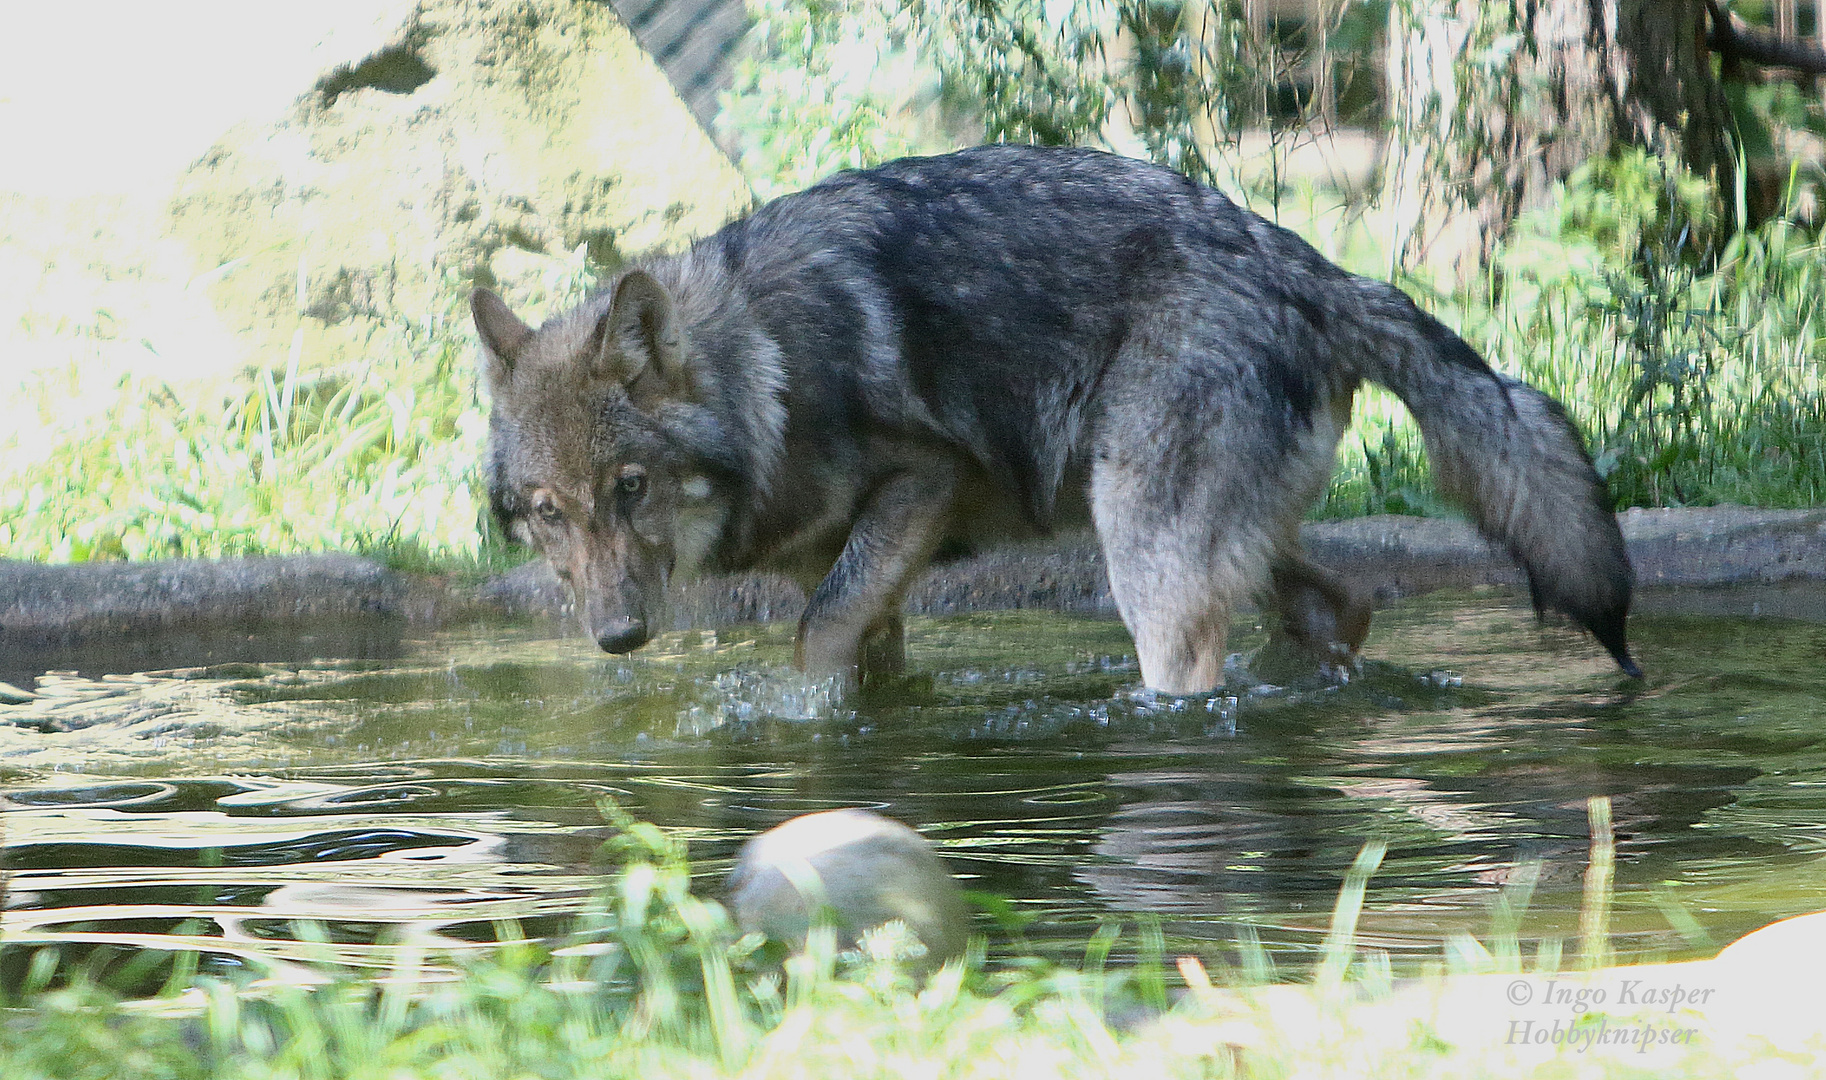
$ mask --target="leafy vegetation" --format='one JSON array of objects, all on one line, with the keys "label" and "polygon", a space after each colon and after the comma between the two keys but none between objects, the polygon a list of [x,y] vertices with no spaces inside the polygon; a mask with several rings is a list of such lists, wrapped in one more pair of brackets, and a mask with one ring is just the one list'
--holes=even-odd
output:
[{"label": "leafy vegetation", "polygon": [[402,543],[451,552],[472,547],[477,520],[465,456],[474,457],[485,421],[467,373],[466,348],[446,316],[390,328],[393,340],[375,342],[374,361],[361,370],[301,373],[296,351],[282,370],[258,369],[201,400],[185,400],[168,385],[143,382],[128,389],[119,410],[98,418],[93,430],[69,433],[65,446],[10,483],[0,501],[0,540],[14,556],[53,560],[238,555],[291,550],[374,549]]},{"label": "leafy vegetation", "polygon": [[[1783,216],[1728,237],[1716,253],[1698,249],[1691,238],[1713,226],[1702,190],[1640,151],[1588,165],[1575,175],[1558,206],[1525,218],[1499,252],[1496,264],[1475,290],[1429,300],[1500,369],[1533,383],[1563,401],[1585,432],[1598,470],[1607,478],[1617,507],[1732,504],[1803,508],[1826,501],[1826,341],[1821,324],[1826,249],[1820,235]],[[1382,394],[1370,394],[1342,448],[1340,471],[1322,509],[1329,517],[1382,512],[1433,513],[1418,431]]]},{"label": "leafy vegetation", "polygon": [[[178,387],[147,378],[127,387],[113,409],[83,418],[58,435],[56,445],[31,453],[0,475],[0,555],[50,561],[234,556],[324,550],[364,552],[407,567],[484,571],[514,558],[491,532],[478,466],[486,428],[486,408],[478,396],[465,287],[452,280],[442,311],[396,316],[374,335],[359,366],[313,370],[302,350],[302,331],[281,366],[253,368],[222,384]],[[522,298],[534,312],[575,302],[594,283],[594,273],[579,255],[551,266],[539,293]],[[52,414],[64,404],[63,385],[53,378],[37,385],[37,409]]]}]

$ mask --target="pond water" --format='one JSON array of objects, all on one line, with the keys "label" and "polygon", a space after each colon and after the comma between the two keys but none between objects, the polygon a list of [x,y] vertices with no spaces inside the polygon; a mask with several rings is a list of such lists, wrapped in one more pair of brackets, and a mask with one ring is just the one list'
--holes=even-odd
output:
[{"label": "pond water", "polygon": [[[1020,611],[911,621],[909,679],[836,707],[788,670],[790,625],[669,635],[631,658],[608,657],[584,643],[491,626],[431,637],[388,659],[233,665],[121,676],[42,675],[36,702],[0,707],[0,767],[7,892],[0,978],[18,979],[36,948],[151,977],[159,949],[192,950],[207,970],[279,969],[307,957],[381,965],[403,938],[481,947],[511,924],[532,935],[556,931],[602,881],[603,797],[687,837],[703,891],[714,894],[741,841],[795,814],[838,806],[869,806],[919,827],[971,889],[1003,898],[1002,920],[978,917],[997,955],[1028,949],[1070,960],[1099,923],[1157,916],[1172,949],[1222,957],[1249,927],[1283,969],[1297,970],[1319,945],[1345,871],[1366,840],[1386,840],[1389,853],[1369,888],[1361,934],[1402,968],[1437,959],[1449,935],[1489,933],[1491,901],[1506,881],[1536,879],[1523,941],[1576,938],[1588,846],[1587,797],[1610,796],[1618,835],[1612,926],[1623,960],[1704,955],[1769,920],[1826,906],[1826,624],[1800,619],[1642,614],[1631,627],[1647,681],[1623,681],[1597,647],[1498,595],[1457,594],[1380,612],[1361,673],[1346,685],[1276,687],[1237,677],[1232,700],[1157,700],[1139,692],[1131,644],[1117,622]],[[1259,645],[1260,629],[1239,623],[1233,647]]]}]

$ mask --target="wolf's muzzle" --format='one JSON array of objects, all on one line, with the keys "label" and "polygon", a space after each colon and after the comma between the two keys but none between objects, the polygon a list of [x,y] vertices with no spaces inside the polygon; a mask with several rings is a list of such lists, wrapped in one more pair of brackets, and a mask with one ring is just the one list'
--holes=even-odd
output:
[{"label": "wolf's muzzle", "polygon": [[628,653],[638,648],[650,639],[645,621],[622,617],[609,620],[594,629],[596,639],[600,647],[606,652],[618,654]]}]

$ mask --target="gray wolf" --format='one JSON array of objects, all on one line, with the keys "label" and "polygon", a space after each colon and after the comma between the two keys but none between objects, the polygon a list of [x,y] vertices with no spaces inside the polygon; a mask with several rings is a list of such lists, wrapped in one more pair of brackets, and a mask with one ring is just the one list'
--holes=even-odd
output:
[{"label": "gray wolf", "polygon": [[471,296],[492,410],[487,466],[492,511],[509,535],[542,551],[571,590],[587,632],[609,652],[633,651],[654,632],[667,580],[702,569],[774,568],[799,576],[811,596],[798,629],[796,660],[807,673],[845,678],[902,668],[901,600],[912,578],[942,546],[1037,534],[1089,517],[1104,550],[1115,603],[1136,644],[1143,682],[1164,693],[1193,694],[1222,685],[1226,624],[1236,603],[1255,593],[1280,614],[1277,635],[1319,659],[1353,656],[1368,629],[1368,607],[1340,578],[1304,557],[1296,524],[1327,483],[1358,384],[1373,379],[1402,398],[1423,431],[1439,488],[1525,568],[1537,610],[1558,609],[1589,630],[1628,674],[1639,673],[1625,642],[1633,575],[1605,488],[1563,408],[1542,393],[1491,370],[1470,346],[1390,285],[1345,273],[1296,236],[1167,169],[1099,152],[997,145],[844,173],[768,204],[680,253],[636,260],[597,295],[534,330],[485,288]]}]

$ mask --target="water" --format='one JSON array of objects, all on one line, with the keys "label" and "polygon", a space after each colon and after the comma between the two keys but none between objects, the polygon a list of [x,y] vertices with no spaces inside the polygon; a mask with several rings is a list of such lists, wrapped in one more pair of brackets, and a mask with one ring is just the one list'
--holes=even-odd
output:
[{"label": "water", "polygon": [[[1588,641],[1500,598],[1459,595],[1380,613],[1362,672],[1347,685],[1267,686],[1234,679],[1235,700],[1158,700],[1138,692],[1131,643],[1116,622],[1023,612],[912,621],[909,680],[841,705],[788,670],[790,626],[672,635],[628,659],[510,629],[480,628],[412,643],[396,659],[228,665],[125,676],[44,675],[35,703],[0,707],[0,773],[8,891],[0,979],[17,980],[39,947],[149,986],[175,949],[198,957],[203,969],[309,977],[308,960],[383,967],[403,940],[480,949],[502,932],[555,933],[603,880],[604,796],[687,837],[703,891],[714,893],[742,840],[797,813],[868,805],[921,828],[973,890],[1002,897],[1003,922],[980,919],[998,955],[1026,949],[1071,959],[1099,922],[1158,917],[1173,950],[1224,956],[1248,923],[1284,970],[1302,967],[1319,943],[1345,870],[1366,840],[1386,839],[1390,852],[1369,890],[1362,933],[1403,968],[1437,959],[1447,937],[1491,930],[1490,904],[1505,882],[1536,876],[1524,941],[1576,938],[1590,795],[1611,796],[1618,835],[1614,927],[1623,959],[1699,956],[1774,918],[1826,907],[1826,624],[1796,619],[1644,614],[1631,627],[1648,681],[1628,684]],[[1258,646],[1260,630],[1239,624],[1233,648]]]}]

